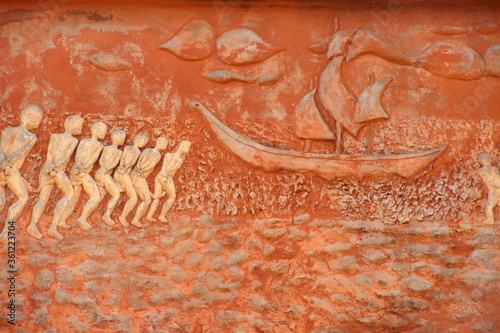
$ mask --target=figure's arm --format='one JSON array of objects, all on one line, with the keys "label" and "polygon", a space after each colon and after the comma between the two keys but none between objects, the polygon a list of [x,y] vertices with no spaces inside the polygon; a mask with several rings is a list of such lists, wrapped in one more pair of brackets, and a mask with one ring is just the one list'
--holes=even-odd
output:
[{"label": "figure's arm", "polygon": [[499,187],[500,189],[500,172],[498,168],[496,167],[494,167],[493,170],[494,175],[493,178],[494,187],[498,189]]},{"label": "figure's arm", "polygon": [[88,170],[93,168],[93,166],[99,157],[103,149],[103,146],[101,145],[97,148],[99,149],[95,149],[91,157],[92,158],[87,159],[87,163],[82,164],[83,170]]},{"label": "figure's arm", "polygon": [[138,169],[138,171],[144,174],[145,173],[150,171],[154,169],[154,168],[161,158],[161,154],[157,153],[153,153],[148,156],[148,158],[143,159],[142,162],[142,168]]},{"label": "figure's arm", "polygon": [[141,154],[140,152],[132,151],[130,153],[126,154],[124,154],[123,167],[124,169],[128,169],[134,167],[139,159]]},{"label": "figure's arm", "polygon": [[3,168],[5,165],[6,159],[5,155],[1,150],[0,153],[0,168]]},{"label": "figure's arm", "polygon": [[110,167],[110,169],[115,168],[119,163],[122,155],[122,151],[118,150],[117,150],[115,154],[112,154],[113,158],[110,164],[108,164]]},{"label": "figure's arm", "polygon": [[0,139],[0,152],[4,152],[6,150],[5,147],[6,144],[5,133],[7,130],[8,129],[4,129],[1,134]]},{"label": "figure's arm", "polygon": [[66,149],[62,155],[61,153],[61,158],[58,160],[53,162],[56,167],[59,167],[64,164],[66,164],[69,160],[74,151],[78,144],[78,140],[76,139],[70,143]]},{"label": "figure's arm", "polygon": [[34,134],[33,137],[18,151],[14,154],[8,159],[9,163],[14,164],[20,159],[21,159],[28,154],[33,149],[34,145],[38,142],[38,139]]},{"label": "figure's arm", "polygon": [[164,158],[163,164],[161,170],[160,169],[160,174],[166,174],[169,169],[170,169],[169,167],[172,160],[172,155],[171,153],[167,153]]},{"label": "figure's arm", "polygon": [[52,134],[49,139],[49,142],[47,150],[46,161],[47,164],[52,164],[53,162],[52,148],[54,144],[53,134]]},{"label": "figure's arm", "polygon": [[111,166],[112,166],[115,159],[113,157],[112,150],[107,147],[106,146],[103,150],[99,160],[99,164],[102,170],[103,168],[104,172],[105,172],[109,171],[110,167]]},{"label": "figure's arm", "polygon": [[176,160],[175,164],[171,167],[169,168],[167,172],[171,172],[173,171],[174,173],[179,170],[183,163],[184,162],[182,158],[180,158]]}]

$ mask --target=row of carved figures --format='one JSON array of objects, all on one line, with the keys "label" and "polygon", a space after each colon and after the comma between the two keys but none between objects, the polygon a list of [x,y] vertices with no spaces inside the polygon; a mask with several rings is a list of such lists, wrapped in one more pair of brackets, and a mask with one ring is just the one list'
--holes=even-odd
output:
[{"label": "row of carved figures", "polygon": [[[182,141],[176,151],[165,155],[161,170],[155,177],[153,194],[150,190],[146,180],[162,157],[161,152],[167,148],[169,140],[165,137],[158,137],[154,148],[141,149],[149,142],[147,134],[140,134],[135,137],[134,144],[124,147],[122,152],[118,147],[124,144],[127,132],[116,129],[111,135],[111,145],[105,146],[100,142],[107,135],[107,125],[102,122],[95,122],[91,127],[91,137],[79,140],[75,137],[82,133],[84,119],[77,115],[66,117],[64,124],[64,133],[51,134],[47,150],[46,160],[40,172],[38,189],[33,189],[20,173],[21,167],[38,140],[37,136],[29,131],[39,127],[43,117],[43,111],[38,106],[29,106],[21,112],[19,126],[5,128],[2,132],[0,142],[0,212],[6,204],[5,189],[6,185],[14,194],[18,200],[9,207],[4,229],[0,235],[2,242],[7,240],[7,222],[18,220],[29,199],[28,191],[39,193],[38,199],[33,209],[30,223],[27,230],[30,235],[38,239],[43,237],[37,226],[55,185],[62,191],[63,196],[56,205],[52,223],[48,231],[48,235],[60,240],[65,238],[59,233],[58,228],[70,228],[66,221],[73,212],[78,202],[82,189],[86,192],[89,198],[76,222],[84,231],[93,227],[86,220],[102,201],[108,192],[111,196],[101,221],[112,227],[115,223],[111,216],[120,199],[121,193],[125,192],[128,199],[118,220],[125,227],[129,226],[127,218],[138,202],[138,197],[142,201],[137,208],[131,224],[139,228],[144,228],[140,221],[147,211],[146,219],[153,222],[157,220],[153,216],[159,206],[161,199],[167,196],[159,217],[160,222],[168,223],[166,215],[175,202],[176,195],[173,177],[183,164],[185,155],[189,152],[191,145],[190,141]],[[75,163],[68,176],[65,170],[75,150]],[[92,178],[90,174],[97,160],[100,167]]]}]

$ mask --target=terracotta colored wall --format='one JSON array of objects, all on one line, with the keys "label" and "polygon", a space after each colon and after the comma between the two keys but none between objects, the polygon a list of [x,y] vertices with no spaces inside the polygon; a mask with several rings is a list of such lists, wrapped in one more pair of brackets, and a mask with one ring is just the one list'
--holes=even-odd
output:
[{"label": "terracotta colored wall", "polygon": [[[239,159],[218,140],[201,116],[185,107],[196,99],[212,110],[217,118],[242,135],[271,147],[301,151],[304,141],[295,136],[293,112],[300,99],[317,85],[328,62],[326,55],[313,53],[308,47],[329,39],[334,31],[334,18],[338,18],[339,29],[374,29],[409,56],[417,56],[437,42],[451,42],[469,47],[480,55],[489,47],[500,44],[500,31],[482,35],[475,27],[483,21],[499,22],[499,5],[486,2],[479,5],[430,5],[416,1],[399,5],[331,3],[199,2],[148,4],[90,4],[69,2],[38,12],[47,18],[6,22],[0,26],[0,129],[17,124],[20,110],[32,104],[42,107],[45,119],[36,133],[40,140],[23,166],[22,175],[36,188],[50,133],[62,132],[65,116],[79,114],[86,120],[81,138],[89,137],[90,125],[97,120],[107,123],[109,133],[118,128],[127,130],[127,145],[143,131],[153,138],[164,135],[170,139],[169,152],[182,140],[191,140],[193,147],[175,180],[178,194],[169,225],[147,223],[144,230],[102,224],[103,204],[88,220],[95,228],[85,232],[76,227],[64,232],[64,242],[45,237],[39,242],[25,233],[37,195],[33,193],[17,225],[17,316],[15,329],[2,320],[0,328],[17,332],[329,332],[495,332],[500,330],[498,291],[500,276],[498,225],[483,227],[487,191],[478,174],[478,153],[489,152],[496,166],[500,158],[500,94],[500,77],[487,75],[470,80],[450,78],[427,70],[421,65],[409,66],[366,53],[347,63],[341,71],[346,88],[356,97],[368,84],[371,71],[377,80],[392,77],[380,100],[391,118],[375,125],[374,150],[379,153],[407,153],[448,145],[438,159],[412,177],[365,178],[343,177],[328,181],[309,173],[260,171]],[[248,28],[258,33],[266,42],[287,48],[262,62],[243,66],[226,65],[214,54],[202,60],[185,60],[159,48],[189,21],[202,18],[212,26],[216,37],[231,29]],[[279,81],[269,86],[243,82],[216,83],[201,76],[217,70],[229,70],[245,76],[282,72]],[[117,56],[132,64],[131,70],[108,72],[91,65],[89,57],[101,53]],[[365,150],[368,128],[363,128],[357,139],[345,134],[344,149],[351,155]],[[38,227],[45,235],[61,192],[55,190]],[[40,9],[38,3],[0,3],[0,21],[13,9]],[[444,35],[432,32],[443,24],[467,29],[462,34]],[[312,152],[329,154],[336,148],[333,142],[314,142]],[[7,246],[0,254],[0,279],[7,279]],[[73,225],[87,198],[84,193],[69,224]],[[8,284],[0,283],[2,301],[7,300]],[[444,54],[434,60],[442,67]],[[124,199],[115,211],[123,210]]]}]

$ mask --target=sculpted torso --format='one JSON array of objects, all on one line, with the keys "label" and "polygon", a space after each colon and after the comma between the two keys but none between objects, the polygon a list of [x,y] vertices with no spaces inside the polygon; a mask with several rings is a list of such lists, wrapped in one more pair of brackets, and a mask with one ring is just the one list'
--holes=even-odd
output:
[{"label": "sculpted torso", "polygon": [[488,167],[484,167],[480,169],[480,175],[489,190],[499,190],[500,188],[500,173],[498,168],[496,167],[490,166]]},{"label": "sculpted torso", "polygon": [[161,172],[162,176],[167,177],[173,177],[175,174],[181,167],[185,159],[178,154],[176,153],[168,153],[165,157]]},{"label": "sculpted torso", "polygon": [[122,151],[119,149],[112,146],[108,146],[103,149],[100,160],[99,161],[100,166],[105,169],[107,174],[111,174],[114,169],[118,164],[122,155]]},{"label": "sculpted torso", "polygon": [[121,157],[119,169],[120,169],[125,173],[130,173],[132,169],[141,155],[141,153],[140,149],[133,145],[131,145],[124,148],[123,153]]},{"label": "sculpted torso", "polygon": [[93,139],[90,138],[81,140],[78,146],[75,159],[75,167],[79,166],[83,168],[82,172],[87,173],[91,172],[94,164],[99,157],[103,149],[104,145]]},{"label": "sculpted torso", "polygon": [[65,133],[59,133],[57,134],[52,134],[50,138],[50,142],[48,148],[47,156],[47,160],[45,166],[53,166],[55,170],[64,171],[76,146],[79,140],[70,135]]},{"label": "sculpted torso", "polygon": [[153,148],[145,149],[141,155],[134,169],[136,171],[141,173],[144,178],[148,177],[152,173],[154,166],[158,163],[161,158],[161,153]]},{"label": "sculpted torso", "polygon": [[34,134],[21,127],[11,127],[3,130],[2,135],[0,142],[0,151],[2,151],[7,159],[11,159],[14,155],[19,154],[11,162],[14,167],[19,170],[22,166],[27,156],[37,141],[37,136]]}]

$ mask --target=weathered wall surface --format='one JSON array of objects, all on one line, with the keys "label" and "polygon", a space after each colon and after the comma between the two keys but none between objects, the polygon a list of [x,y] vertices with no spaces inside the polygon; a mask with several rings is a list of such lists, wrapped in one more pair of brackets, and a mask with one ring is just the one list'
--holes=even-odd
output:
[{"label": "weathered wall surface", "polygon": [[[33,192],[16,226],[16,327],[2,320],[2,330],[25,332],[351,332],[495,332],[500,330],[499,311],[500,250],[498,225],[484,226],[488,191],[479,175],[479,153],[489,153],[495,166],[500,160],[500,94],[499,9],[492,1],[474,7],[427,5],[419,2],[384,4],[267,3],[261,2],[168,2],[154,5],[65,3],[51,6],[32,3],[0,4],[0,129],[18,125],[21,109],[36,104],[44,111],[44,121],[34,132],[39,140],[22,167],[21,174],[34,189],[40,185],[38,176],[46,158],[50,134],[63,132],[64,118],[77,114],[86,120],[79,139],[90,137],[90,125],[99,120],[109,125],[104,145],[111,144],[110,133],[119,128],[127,132],[126,146],[140,133],[149,134],[149,149],[159,135],[169,137],[169,153],[184,139],[192,142],[191,150],[174,180],[178,194],[166,224],[143,221],[145,229],[105,225],[101,220],[109,195],[87,221],[94,227],[84,232],[75,223],[88,197],[83,193],[61,241],[46,236],[62,191],[54,189],[38,225],[44,237],[37,241],[26,232],[38,194]],[[306,141],[297,134],[296,107],[305,94],[327,85],[324,76],[332,60],[329,48],[337,46],[345,60],[339,70],[348,98],[356,99],[369,84],[371,71],[376,81],[392,77],[379,100],[389,118],[374,124],[373,148],[377,162],[386,154],[397,156],[448,146],[440,155],[408,177],[388,174],[380,166],[375,176],[357,177],[367,162],[352,163],[352,174],[327,180],[294,164],[285,171],[265,172],[270,163],[257,158],[242,161],[219,139],[202,115],[186,105],[198,100],[220,121],[244,137],[276,149],[302,151]],[[227,57],[216,43],[226,32],[244,28],[254,31],[264,42]],[[198,37],[177,56],[160,46],[174,37],[189,42],[181,30],[200,19],[207,21],[203,33],[211,29],[213,37]],[[366,125],[355,138],[344,130],[342,137],[344,159],[363,158],[370,131]],[[7,245],[0,257],[1,300],[8,302]],[[311,153],[327,155],[335,151],[336,141],[312,141]],[[252,47],[267,55],[242,64]],[[97,53],[119,57],[111,64],[98,61]],[[6,210],[16,199],[7,188],[7,206],[0,216],[5,222]],[[127,201],[124,195],[112,217],[116,220]],[[336,44],[330,38],[338,31],[348,31]],[[148,180],[152,191],[155,174],[160,170],[160,163]],[[335,94],[335,105],[343,104]]]}]

